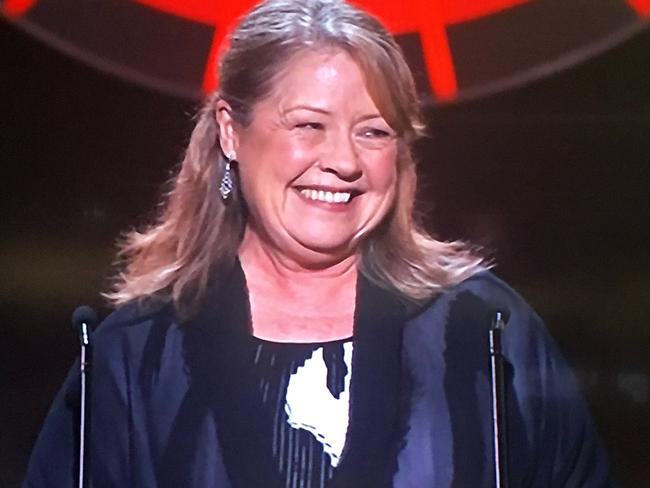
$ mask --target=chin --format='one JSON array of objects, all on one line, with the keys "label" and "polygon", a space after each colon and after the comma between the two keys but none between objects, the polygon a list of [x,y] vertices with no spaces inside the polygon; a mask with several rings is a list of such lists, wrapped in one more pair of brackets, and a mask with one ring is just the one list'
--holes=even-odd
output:
[{"label": "chin", "polygon": [[303,252],[299,252],[309,258],[325,261],[329,261],[336,260],[347,257],[354,253],[354,245],[351,238],[341,239],[332,239],[331,236],[296,236],[295,241]]}]

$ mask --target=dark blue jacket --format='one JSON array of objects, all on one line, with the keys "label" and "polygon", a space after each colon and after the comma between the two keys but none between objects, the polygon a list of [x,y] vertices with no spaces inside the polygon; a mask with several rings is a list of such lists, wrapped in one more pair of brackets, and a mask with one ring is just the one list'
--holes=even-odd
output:
[{"label": "dark blue jacket", "polygon": [[[416,311],[362,277],[358,284],[349,430],[335,486],[349,487],[476,488],[494,486],[488,334],[493,309],[507,309],[510,316],[503,340],[507,360],[509,461],[512,487],[595,488],[611,486],[606,459],[573,375],[539,318],[517,294],[490,273],[482,273],[440,294],[428,305]],[[251,452],[249,478],[233,481],[225,468],[243,457],[240,452],[232,462],[220,446],[219,437],[227,417],[216,405],[240,373],[235,336],[249,333],[249,306],[243,273],[238,265],[223,285],[213,287],[201,311],[185,324],[178,320],[170,304],[127,305],[109,316],[95,334],[92,397],[91,465],[94,488],[121,487],[229,488],[235,485],[267,487],[264,456]],[[73,487],[76,470],[78,375],[74,367],[50,410],[33,452],[24,487]],[[256,429],[254,407],[244,398],[231,399],[252,422],[236,426],[243,440]]]}]

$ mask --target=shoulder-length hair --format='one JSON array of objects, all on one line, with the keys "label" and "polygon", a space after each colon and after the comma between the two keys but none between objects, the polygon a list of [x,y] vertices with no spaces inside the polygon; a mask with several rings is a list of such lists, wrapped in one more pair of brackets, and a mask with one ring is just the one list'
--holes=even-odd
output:
[{"label": "shoulder-length hair", "polygon": [[255,104],[271,93],[277,78],[295,54],[306,50],[343,49],[358,63],[364,74],[370,95],[384,118],[398,134],[397,187],[395,204],[384,220],[361,244],[359,270],[369,279],[411,301],[420,302],[428,299],[445,287],[458,283],[483,268],[482,258],[460,241],[442,242],[429,235],[415,220],[416,171],[411,149],[412,143],[424,130],[413,78],[400,49],[393,38],[380,22],[365,12],[341,0],[270,0],[260,4],[244,17],[231,35],[229,45],[219,60],[219,90],[207,98],[199,112],[181,167],[163,204],[157,221],[142,231],[133,231],[123,236],[118,257],[124,267],[115,280],[113,290],[105,296],[116,305],[154,295],[173,302],[181,315],[187,315],[199,304],[208,285],[219,269],[234,262],[246,223],[246,205],[236,188],[226,205],[219,196],[218,187],[227,161],[220,147],[215,105],[220,98],[230,105],[234,119],[244,126],[250,123]]}]

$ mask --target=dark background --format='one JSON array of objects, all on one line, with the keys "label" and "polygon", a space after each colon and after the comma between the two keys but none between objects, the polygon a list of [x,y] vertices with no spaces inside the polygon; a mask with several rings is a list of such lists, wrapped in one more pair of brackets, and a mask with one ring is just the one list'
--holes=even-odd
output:
[{"label": "dark background", "polygon": [[[424,186],[420,196],[431,208],[430,226],[444,239],[463,237],[486,247],[498,262],[496,273],[521,291],[543,317],[576,370],[619,479],[628,487],[646,486],[650,475],[648,452],[650,432],[650,296],[648,174],[650,158],[650,32],[646,31],[592,60],[524,87],[482,99],[427,110],[431,137],[418,145]],[[0,21],[0,160],[2,164],[0,259],[0,487],[17,487],[24,473],[29,453],[49,405],[77,351],[77,341],[68,324],[71,312],[79,303],[89,303],[107,313],[98,292],[106,290],[117,234],[150,218],[162,186],[178,163],[190,132],[195,104],[131,85],[64,57]]]}]

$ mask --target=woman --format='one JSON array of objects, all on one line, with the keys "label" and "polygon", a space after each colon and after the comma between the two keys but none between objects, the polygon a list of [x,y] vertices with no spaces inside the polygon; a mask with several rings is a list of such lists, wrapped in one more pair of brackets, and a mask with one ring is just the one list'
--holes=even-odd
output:
[{"label": "woman", "polygon": [[[592,487],[609,486],[607,467],[572,377],[537,317],[513,291],[486,271],[481,259],[462,244],[436,241],[414,222],[416,174],[409,144],[423,131],[412,77],[395,41],[375,19],[342,1],[299,0],[262,2],[241,21],[220,61],[220,88],[202,107],[182,165],[159,221],[142,233],[131,234],[122,247],[126,268],[109,297],[120,307],[95,333],[92,409],[91,459],[94,487],[443,487],[493,486],[489,368],[487,329],[495,306],[511,314],[503,345],[509,364],[509,451],[512,486]],[[74,480],[76,374],[72,372],[52,408],[31,459],[26,486],[69,486]]]}]

